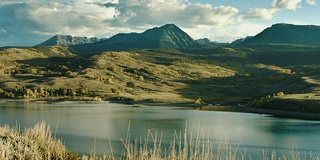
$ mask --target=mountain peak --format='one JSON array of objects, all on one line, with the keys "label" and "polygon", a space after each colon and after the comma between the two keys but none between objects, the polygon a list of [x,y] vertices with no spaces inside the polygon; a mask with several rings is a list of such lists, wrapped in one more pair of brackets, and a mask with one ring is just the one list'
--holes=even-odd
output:
[{"label": "mountain peak", "polygon": [[145,32],[151,31],[153,32],[157,30],[162,31],[170,31],[168,30],[172,31],[176,31],[181,32],[181,31],[183,32],[181,28],[180,28],[174,24],[166,24],[164,25],[159,27],[155,27],[151,29],[146,30]]},{"label": "mountain peak", "polygon": [[199,46],[199,43],[192,39],[189,35],[174,24],[167,24],[160,27],[156,27],[149,29],[142,33],[118,34],[108,39],[97,44],[97,47],[102,47],[107,49],[105,50],[122,50],[135,49],[158,48],[166,48],[183,49],[192,47]]},{"label": "mountain peak", "polygon": [[166,28],[164,29],[170,28],[170,29],[174,28],[178,28],[181,29],[179,27],[174,24],[166,24],[160,27],[161,28]]}]

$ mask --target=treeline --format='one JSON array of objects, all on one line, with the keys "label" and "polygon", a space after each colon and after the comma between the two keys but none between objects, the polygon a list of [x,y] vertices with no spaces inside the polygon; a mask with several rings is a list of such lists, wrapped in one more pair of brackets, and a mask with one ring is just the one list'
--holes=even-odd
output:
[{"label": "treeline", "polygon": [[264,97],[262,97],[259,99],[254,100],[249,104],[251,107],[262,108],[269,104],[269,103],[275,99],[275,97],[284,96],[284,92],[278,92],[277,94],[269,95],[268,95]]},{"label": "treeline", "polygon": [[11,90],[7,90],[0,88],[0,97],[5,98],[23,98],[27,99],[32,98],[38,98],[57,97],[65,97],[84,96],[94,96],[92,91],[87,87],[83,87],[75,89],[68,88],[62,87],[64,88],[59,88],[57,89],[48,87],[42,88],[43,87],[35,88],[29,88],[22,86],[17,86],[16,88]]},{"label": "treeline", "polygon": [[4,74],[25,74],[42,75],[48,77],[59,77],[63,76],[71,78],[73,78],[77,77],[77,74],[69,70],[56,71],[52,70],[46,70],[46,71],[33,68],[22,69],[16,68],[10,68],[3,71]]}]

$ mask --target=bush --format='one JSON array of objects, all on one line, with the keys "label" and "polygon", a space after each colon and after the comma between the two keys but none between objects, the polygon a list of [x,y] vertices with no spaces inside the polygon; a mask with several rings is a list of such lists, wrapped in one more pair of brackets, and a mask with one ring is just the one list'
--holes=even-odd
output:
[{"label": "bush", "polygon": [[67,71],[65,74],[66,76],[70,78],[74,78],[78,76],[74,73],[70,71]]},{"label": "bush", "polygon": [[12,91],[6,92],[8,91],[4,91],[4,96],[7,98],[15,98],[15,96],[13,92]]},{"label": "bush", "polygon": [[4,92],[4,91],[1,87],[0,89],[0,94],[3,94]]},{"label": "bush", "polygon": [[119,89],[112,88],[111,90],[112,92],[113,93],[117,95],[121,94],[120,93]]},{"label": "bush", "polygon": [[284,92],[279,92],[275,95],[280,96],[284,96],[285,95]]},{"label": "bush", "polygon": [[138,86],[133,82],[127,82],[126,86],[132,88],[136,88]]}]

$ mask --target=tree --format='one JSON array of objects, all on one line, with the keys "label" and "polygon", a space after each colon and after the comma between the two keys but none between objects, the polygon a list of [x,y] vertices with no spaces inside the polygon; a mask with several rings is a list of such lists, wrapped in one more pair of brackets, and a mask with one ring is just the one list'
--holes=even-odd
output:
[{"label": "tree", "polygon": [[8,98],[15,98],[14,92],[13,94],[10,90],[10,92],[4,91],[4,96]]},{"label": "tree", "polygon": [[0,89],[0,94],[3,94],[4,92],[4,91],[1,87]]}]

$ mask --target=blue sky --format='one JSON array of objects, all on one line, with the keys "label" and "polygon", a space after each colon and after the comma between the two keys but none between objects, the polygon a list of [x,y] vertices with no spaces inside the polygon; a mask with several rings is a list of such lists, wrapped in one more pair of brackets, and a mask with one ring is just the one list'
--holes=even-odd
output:
[{"label": "blue sky", "polygon": [[174,23],[180,27],[195,39],[207,37],[212,41],[225,42],[231,42],[236,39],[254,35],[276,23],[287,23],[303,25],[309,24],[316,25],[320,25],[320,7],[317,3],[317,0],[0,0],[0,46],[32,46],[42,42],[51,37],[57,34],[66,34],[76,36],[84,36],[91,37],[108,38],[118,33],[138,32],[142,32],[147,29],[157,26],[161,26],[168,23]]}]

